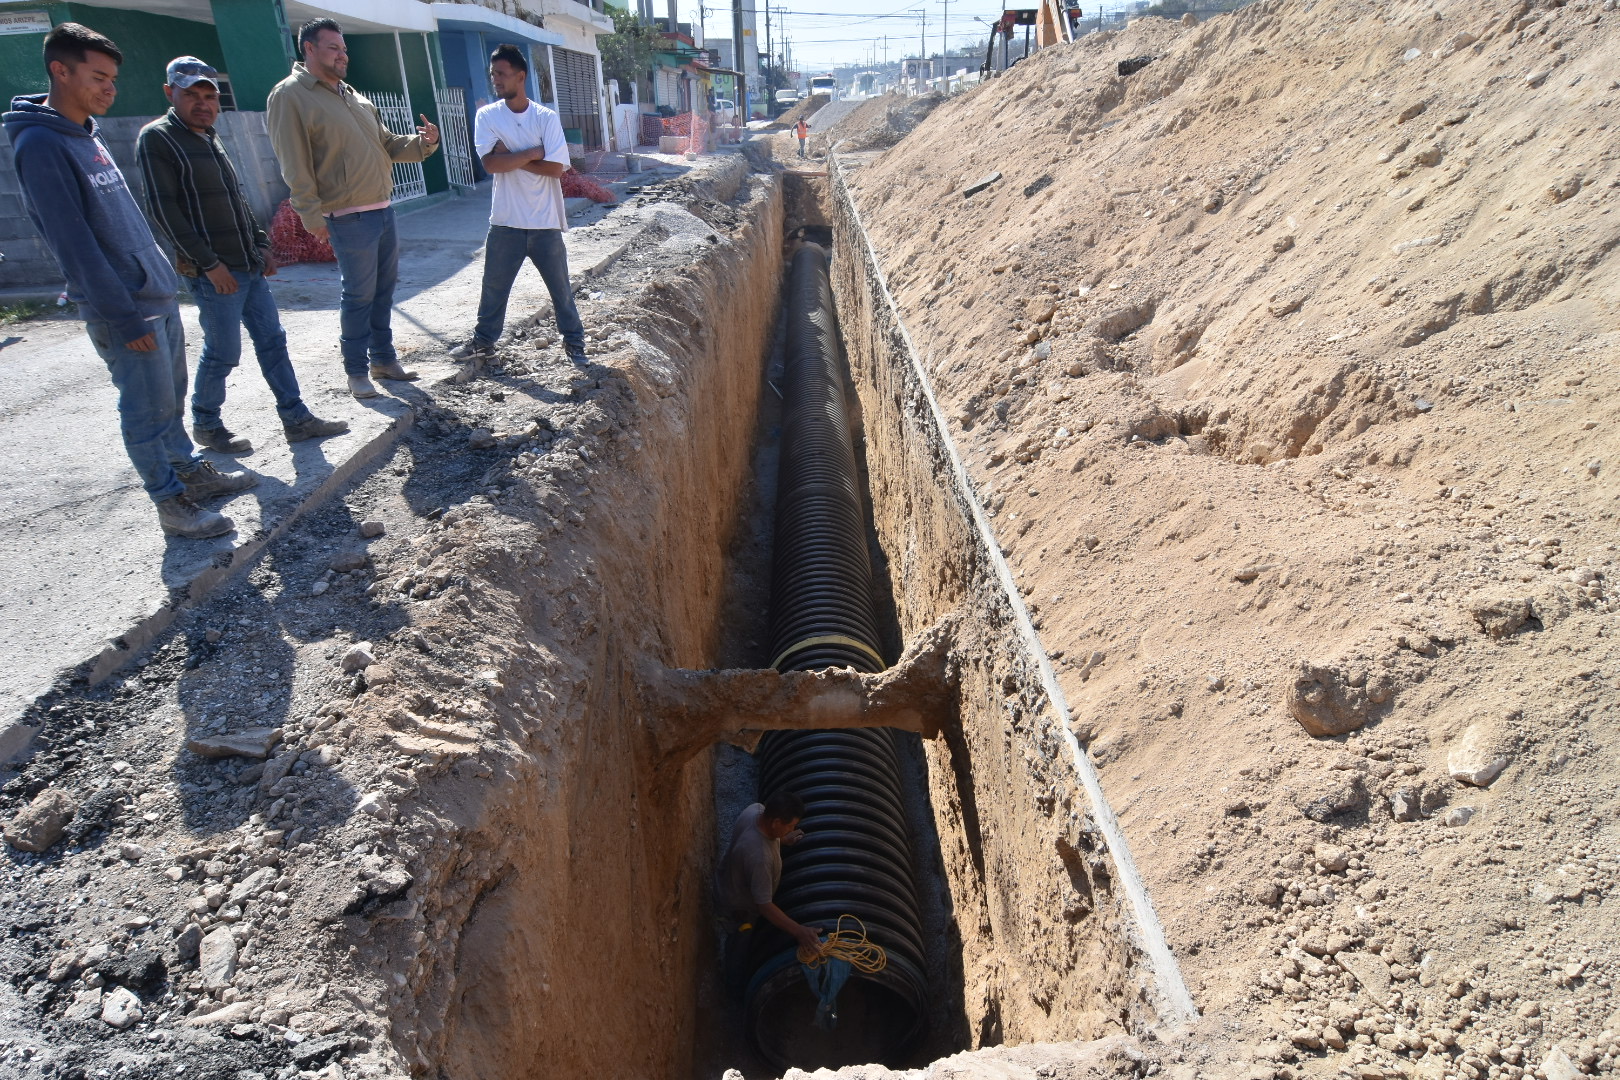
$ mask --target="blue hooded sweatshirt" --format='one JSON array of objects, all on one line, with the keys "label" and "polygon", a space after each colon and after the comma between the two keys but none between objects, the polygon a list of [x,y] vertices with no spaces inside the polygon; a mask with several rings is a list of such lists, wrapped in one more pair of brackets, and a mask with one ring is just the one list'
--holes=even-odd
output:
[{"label": "blue hooded sweatshirt", "polygon": [[12,143],[14,162],[31,219],[53,253],[68,284],[68,296],[79,305],[87,320],[110,324],[114,341],[132,342],[152,331],[147,319],[173,310],[179,279],[158,245],[120,170],[100,136],[94,117],[82,127],[45,104],[46,95],[16,96],[2,120]]}]

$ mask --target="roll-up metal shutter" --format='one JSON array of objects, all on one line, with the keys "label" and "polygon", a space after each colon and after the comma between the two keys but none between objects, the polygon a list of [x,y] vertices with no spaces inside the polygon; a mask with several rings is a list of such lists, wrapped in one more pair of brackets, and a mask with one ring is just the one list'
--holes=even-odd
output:
[{"label": "roll-up metal shutter", "polygon": [[592,55],[553,46],[554,75],[561,123],[571,136],[576,132],[587,150],[605,149],[598,104],[599,98],[595,60]]}]

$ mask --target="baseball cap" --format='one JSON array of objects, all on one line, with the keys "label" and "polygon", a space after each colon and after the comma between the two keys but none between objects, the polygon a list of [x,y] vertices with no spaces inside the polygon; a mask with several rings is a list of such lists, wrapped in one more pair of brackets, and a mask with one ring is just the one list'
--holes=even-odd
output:
[{"label": "baseball cap", "polygon": [[187,88],[198,82],[207,82],[218,88],[218,71],[198,58],[191,56],[181,56],[168,63],[166,75],[167,84],[179,88]]}]

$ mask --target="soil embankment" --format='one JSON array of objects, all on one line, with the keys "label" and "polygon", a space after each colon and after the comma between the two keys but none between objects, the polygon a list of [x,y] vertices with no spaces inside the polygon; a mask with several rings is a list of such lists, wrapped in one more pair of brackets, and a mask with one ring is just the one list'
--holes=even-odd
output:
[{"label": "soil embankment", "polygon": [[[1620,120],[1620,16],[1613,5],[1263,3],[1193,26],[1152,19],[1040,53],[992,83],[942,104],[907,138],[876,159],[835,155],[1018,582],[1202,1010],[1203,1052],[1265,1079],[1315,1075],[1547,1078],[1615,1069],[1617,726],[1614,572],[1620,318],[1620,157],[1613,131]],[[1143,54],[1157,59],[1122,79],[1116,62]]]}]

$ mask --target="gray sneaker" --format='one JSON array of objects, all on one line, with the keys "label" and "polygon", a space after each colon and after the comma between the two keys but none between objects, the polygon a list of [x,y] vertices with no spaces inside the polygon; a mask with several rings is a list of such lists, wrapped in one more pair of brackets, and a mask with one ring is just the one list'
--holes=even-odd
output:
[{"label": "gray sneaker", "polygon": [[246,454],[252,452],[252,444],[247,438],[237,436],[222,426],[218,428],[195,428],[193,433],[196,444],[209,450],[228,455]]},{"label": "gray sneaker", "polygon": [[257,475],[248,471],[232,472],[220,472],[211,462],[203,461],[194,469],[177,474],[186,487],[186,494],[192,499],[202,499],[217,495],[238,492],[255,486],[260,479]]},{"label": "gray sneaker", "polygon": [[492,345],[480,342],[476,339],[472,339],[450,350],[449,354],[452,359],[463,362],[472,361],[480,361],[487,362],[493,360],[495,356],[495,351]]},{"label": "gray sneaker", "polygon": [[284,425],[287,441],[291,443],[328,437],[348,432],[351,426],[345,421],[325,420],[311,416],[297,423]]},{"label": "gray sneaker", "polygon": [[189,495],[181,494],[159,502],[157,508],[161,529],[167,535],[196,539],[216,537],[232,532],[235,528],[233,520],[228,516],[201,508]]},{"label": "gray sneaker", "polygon": [[581,368],[588,368],[590,363],[584,345],[578,344],[565,343],[564,348],[568,359],[575,365]]}]

